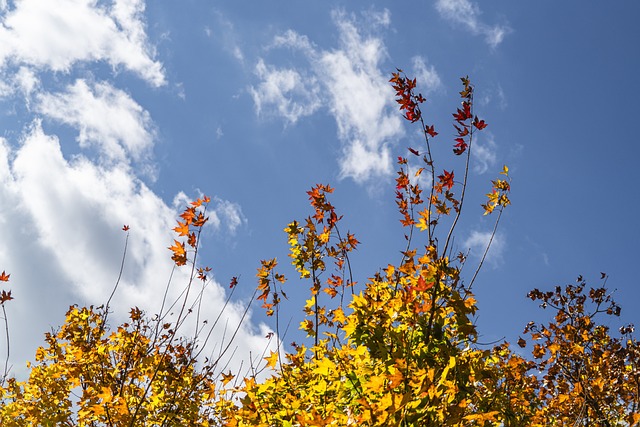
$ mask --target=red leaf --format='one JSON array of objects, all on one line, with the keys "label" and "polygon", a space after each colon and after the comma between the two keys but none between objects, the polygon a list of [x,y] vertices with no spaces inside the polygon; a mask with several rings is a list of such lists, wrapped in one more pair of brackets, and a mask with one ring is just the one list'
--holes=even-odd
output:
[{"label": "red leaf", "polygon": [[127,225],[124,225],[122,228],[123,231],[127,231],[131,228]]},{"label": "red leaf", "polygon": [[420,156],[420,153],[416,150],[412,148],[409,147],[408,150],[413,154],[417,156]]},{"label": "red leaf", "polygon": [[2,271],[1,275],[0,273],[0,281],[8,282],[10,275],[11,274],[6,274],[5,271]]},{"label": "red leaf", "polygon": [[453,187],[454,183],[454,173],[453,171],[449,172],[445,170],[444,170],[443,174],[438,176],[438,178],[443,187],[447,187],[449,190]]},{"label": "red leaf", "polygon": [[479,120],[477,116],[476,116],[474,120],[473,125],[479,130],[481,130],[487,127],[487,123],[483,120]]},{"label": "red leaf", "polygon": [[458,143],[454,145],[454,149],[453,150],[454,154],[459,155],[463,154],[466,150],[468,146],[464,140],[460,138],[455,140],[459,142]]},{"label": "red leaf", "polygon": [[425,127],[425,131],[429,136],[434,137],[439,134],[435,131],[433,125],[429,126],[428,125]]},{"label": "red leaf", "polygon": [[0,294],[0,304],[2,304],[7,301],[12,300],[13,298],[11,295],[11,291],[7,291],[9,292],[3,290]]}]

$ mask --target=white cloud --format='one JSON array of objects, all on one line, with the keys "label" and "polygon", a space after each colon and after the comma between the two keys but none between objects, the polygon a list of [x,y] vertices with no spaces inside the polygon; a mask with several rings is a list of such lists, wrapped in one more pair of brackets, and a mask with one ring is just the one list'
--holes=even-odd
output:
[{"label": "white cloud", "polygon": [[210,204],[210,220],[214,220],[218,224],[218,228],[222,226],[231,234],[235,234],[238,228],[246,224],[247,220],[242,211],[241,207],[236,203],[225,200],[215,197]]},{"label": "white cloud", "polygon": [[15,7],[3,15],[0,30],[0,68],[10,65],[23,65],[60,72],[68,72],[77,62],[96,61],[105,61],[115,68],[123,67],[135,73],[154,86],[159,86],[166,83],[161,63],[154,60],[154,52],[147,40],[142,19],[144,8],[144,0],[115,0],[110,7],[99,6],[97,0],[23,0],[15,2]]},{"label": "white cloud", "polygon": [[496,85],[493,89],[483,90],[482,97],[476,99],[484,106],[494,103],[502,110],[506,109],[508,105],[508,101],[506,95],[504,91],[500,85]]},{"label": "white cloud", "polygon": [[505,36],[511,32],[511,28],[505,25],[497,25],[491,26],[484,23],[480,19],[481,12],[477,4],[473,3],[468,0],[437,0],[435,7],[442,17],[456,24],[461,24],[467,28],[472,34],[485,36],[485,40],[491,47],[495,48],[501,43]]},{"label": "white cloud", "polygon": [[[139,178],[140,163],[132,167],[132,162],[151,162],[151,151],[156,136],[155,127],[149,113],[129,94],[110,83],[81,79],[67,82],[70,75],[92,75],[92,65],[99,63],[110,65],[115,71],[128,70],[155,87],[166,84],[164,72],[145,33],[143,0],[15,0],[8,9],[5,1],[0,0],[0,94],[28,104],[22,123],[34,122],[17,141],[0,140],[0,269],[11,273],[11,281],[1,289],[10,289],[14,298],[7,306],[11,338],[11,359],[16,375],[24,375],[24,360],[32,360],[36,346],[43,344],[43,333],[60,325],[70,304],[99,305],[107,300],[118,276],[126,235],[121,229],[124,224],[130,225],[130,236],[122,280],[110,307],[115,311],[109,323],[115,325],[124,320],[130,307],[138,306],[152,315],[158,312],[168,279],[173,277],[168,300],[177,299],[189,279],[188,268],[174,271],[168,246],[173,242],[175,219],[184,206],[169,206]],[[261,355],[267,345],[267,326],[257,325],[248,318],[243,322],[232,348],[238,347],[229,368],[236,369],[250,354]],[[210,216],[218,229],[232,234],[247,222],[239,205],[215,197]],[[211,349],[227,343],[234,327],[240,323],[245,308],[242,302],[231,301],[212,335]],[[82,150],[70,158],[64,158],[59,137],[44,132],[41,120],[50,120],[69,125],[78,131],[77,140]],[[226,297],[225,287],[211,280],[203,293],[201,318],[214,319],[223,308]],[[43,73],[56,72],[53,90]],[[97,160],[87,155],[86,147],[96,148],[99,154]],[[6,350],[0,338],[0,352]],[[42,116],[34,120],[31,113]]]},{"label": "white cloud", "polygon": [[[343,156],[340,160],[341,177],[350,177],[359,182],[365,181],[374,176],[383,176],[391,174],[393,170],[389,143],[403,134],[401,119],[393,107],[392,92],[388,84],[388,77],[382,73],[379,67],[382,60],[386,58],[386,49],[381,39],[373,36],[364,36],[353,17],[339,12],[334,12],[333,17],[339,31],[340,39],[340,49],[322,52],[317,65],[317,71],[331,96],[330,109],[337,123],[339,135],[344,145]],[[388,19],[379,18],[373,22],[388,22]],[[387,16],[388,10],[381,14]]]},{"label": "white cloud", "polygon": [[[107,166],[95,164],[83,156],[76,156],[71,162],[64,158],[57,137],[45,134],[37,120],[24,136],[20,148],[13,151],[3,139],[0,144],[0,232],[4,236],[0,245],[1,268],[12,274],[9,286],[15,298],[8,306],[12,336],[19,340],[12,342],[12,358],[19,374],[24,359],[32,359],[35,345],[42,343],[41,334],[62,321],[62,314],[72,302],[98,305],[106,301],[118,276],[125,235],[121,228],[124,223],[131,227],[123,279],[111,305],[115,312],[113,322],[121,321],[130,307],[138,306],[152,314],[159,310],[166,283],[172,272],[170,253],[166,248],[172,241],[177,211],[168,206],[131,172],[127,165],[119,164]],[[265,339],[266,327],[253,325],[247,318],[235,340],[238,350],[232,364],[232,369],[251,352],[260,355],[268,343]],[[233,231],[244,222],[238,205],[218,199],[212,213],[217,219],[220,227]],[[204,294],[202,318],[215,318],[224,305],[225,288],[211,281]],[[222,337],[224,327],[232,328],[240,322],[244,309],[243,303],[234,302],[225,309],[223,319],[212,336]],[[188,281],[188,271],[179,269],[174,272],[169,298],[176,299]],[[53,310],[58,316],[54,319],[50,318]],[[210,345],[222,345],[218,339]]]},{"label": "white cloud", "polygon": [[267,48],[287,47],[303,51],[303,52],[313,55],[315,48],[309,40],[307,36],[298,34],[298,33],[292,30],[287,30],[284,34],[275,36],[272,45]]},{"label": "white cloud", "polygon": [[90,84],[81,79],[67,87],[65,92],[54,94],[41,92],[37,97],[37,111],[50,118],[72,126],[79,130],[78,140],[81,147],[96,145],[107,159],[125,161],[130,158],[137,161],[142,160],[148,155],[153,143],[154,129],[150,115],[126,93],[105,82]]},{"label": "white cloud", "polygon": [[416,56],[412,58],[413,74],[416,78],[421,88],[425,87],[425,93],[427,93],[442,89],[443,85],[439,75],[433,65],[427,65],[425,59],[420,56]]},{"label": "white cloud", "polygon": [[26,67],[20,67],[17,73],[15,74],[14,81],[16,85],[21,91],[25,97],[25,98],[29,99],[32,93],[38,88],[39,84],[39,80],[35,73],[30,69]]},{"label": "white cloud", "polygon": [[314,46],[307,37],[290,30],[275,38],[269,49],[276,47],[287,47],[296,49],[305,55],[309,63],[308,76],[294,69],[280,69],[266,65],[261,58],[257,65],[256,73],[262,81],[257,88],[249,88],[258,112],[263,112],[268,108],[291,123],[323,106],[327,108],[334,118],[338,128],[338,136],[344,146],[339,160],[341,178],[353,178],[356,182],[365,182],[375,177],[390,175],[393,171],[390,144],[403,134],[402,122],[394,107],[392,92],[388,84],[388,78],[380,69],[381,62],[388,56],[382,39],[369,33],[390,24],[390,14],[387,9],[382,12],[369,12],[364,15],[364,22],[360,22],[353,16],[339,11],[333,13],[333,20],[338,30],[339,47],[329,50],[323,50]]},{"label": "white cloud", "polygon": [[320,107],[319,88],[317,82],[312,76],[302,76],[298,71],[291,69],[279,69],[266,65],[261,58],[255,68],[256,74],[261,81],[257,87],[250,87],[249,91],[254,101],[257,114],[269,114],[274,108],[276,114],[284,118],[290,123],[295,123],[299,118],[313,114]]},{"label": "white cloud", "polygon": [[488,169],[494,166],[497,160],[497,146],[491,134],[486,134],[484,139],[475,139],[473,149],[473,159],[474,163],[473,168],[476,173],[482,174],[488,171]]},{"label": "white cloud", "polygon": [[[472,231],[467,239],[463,243],[463,247],[470,250],[470,255],[479,260],[481,259],[491,239],[492,232]],[[503,261],[503,256],[506,245],[506,241],[505,236],[499,233],[494,236],[485,261],[496,267]]]},{"label": "white cloud", "polygon": [[214,36],[222,45],[223,49],[232,55],[239,63],[244,64],[245,58],[239,43],[234,24],[219,11],[215,11],[216,16],[217,26],[215,31],[206,26],[205,31],[208,37]]}]

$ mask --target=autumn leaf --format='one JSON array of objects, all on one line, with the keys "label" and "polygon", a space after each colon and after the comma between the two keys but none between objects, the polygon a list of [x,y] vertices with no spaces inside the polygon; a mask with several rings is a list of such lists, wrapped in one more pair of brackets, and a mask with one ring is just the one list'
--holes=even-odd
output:
[{"label": "autumn leaf", "polygon": [[186,251],[184,244],[176,240],[174,240],[174,245],[167,248],[174,252],[174,254],[179,255],[183,255],[187,252]]},{"label": "autumn leaf", "polygon": [[10,274],[6,274],[4,269],[0,275],[0,281],[8,282],[9,280]]},{"label": "autumn leaf", "polygon": [[124,225],[122,228],[123,231],[129,231],[130,227],[128,225]]},{"label": "autumn leaf", "polygon": [[453,152],[457,155],[459,155],[463,154],[466,150],[468,146],[468,145],[463,138],[457,138],[455,139],[456,143],[454,146]]},{"label": "autumn leaf", "polygon": [[11,295],[11,291],[7,291],[3,290],[0,293],[0,304],[4,304],[4,302],[14,299]]},{"label": "autumn leaf", "polygon": [[177,221],[178,225],[178,226],[172,229],[180,236],[187,236],[189,233],[189,225],[187,222],[183,222]]},{"label": "autumn leaf", "polygon": [[271,351],[269,356],[264,358],[267,362],[266,366],[270,368],[275,369],[276,366],[278,361],[278,352],[272,351]]},{"label": "autumn leaf", "polygon": [[222,383],[224,387],[226,385],[235,378],[235,374],[234,376],[230,371],[227,373],[221,373],[222,379]]},{"label": "autumn leaf", "polygon": [[475,116],[473,123],[474,126],[479,130],[481,130],[487,127],[487,125],[484,120],[479,120],[477,116]]},{"label": "autumn leaf", "polygon": [[231,280],[229,286],[229,288],[234,288],[238,283],[238,277],[234,276]]},{"label": "autumn leaf", "polygon": [[454,173],[453,171],[449,172],[445,170],[444,170],[443,174],[438,176],[438,178],[443,188],[446,188],[450,190],[454,185]]}]

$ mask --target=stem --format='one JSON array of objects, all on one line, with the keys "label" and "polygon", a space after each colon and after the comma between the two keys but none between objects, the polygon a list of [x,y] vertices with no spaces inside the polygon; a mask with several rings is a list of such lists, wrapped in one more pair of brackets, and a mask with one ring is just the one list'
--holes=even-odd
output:
[{"label": "stem", "polygon": [[[461,215],[462,210],[466,192],[469,168],[472,146],[474,130],[473,125],[470,125],[469,138],[469,142],[467,150],[467,156],[465,164],[465,169],[459,205],[453,222],[450,228],[446,239],[444,248],[441,254],[446,254],[453,232]],[[469,101],[471,105],[471,115],[473,118],[473,95]]]},{"label": "stem", "polygon": [[4,318],[6,336],[7,344],[7,353],[5,363],[4,372],[0,384],[4,384],[5,381],[8,375],[9,366],[10,350],[10,337],[8,324],[8,320],[4,303],[1,304]]},{"label": "stem", "polygon": [[468,286],[468,290],[471,290],[474,282],[478,274],[481,269],[496,234],[497,229],[504,207],[502,205],[498,213],[498,216],[495,222],[489,241],[482,257],[480,261]]}]

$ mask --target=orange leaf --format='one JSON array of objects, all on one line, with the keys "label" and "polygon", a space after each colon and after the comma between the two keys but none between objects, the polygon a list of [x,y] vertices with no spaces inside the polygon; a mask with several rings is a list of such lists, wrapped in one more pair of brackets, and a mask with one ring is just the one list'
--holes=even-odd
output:
[{"label": "orange leaf", "polygon": [[5,271],[1,271],[3,272],[0,275],[0,281],[8,282],[7,281],[9,280],[10,274],[6,274]]},{"label": "orange leaf", "polygon": [[178,226],[172,229],[180,236],[187,236],[189,233],[189,226],[187,222],[182,223],[184,222],[177,221],[178,225]]},{"label": "orange leaf", "polygon": [[174,254],[179,255],[184,255],[186,252],[185,248],[184,243],[179,242],[176,240],[174,240],[175,244],[174,246],[169,246],[171,247],[167,248],[174,252]]}]

